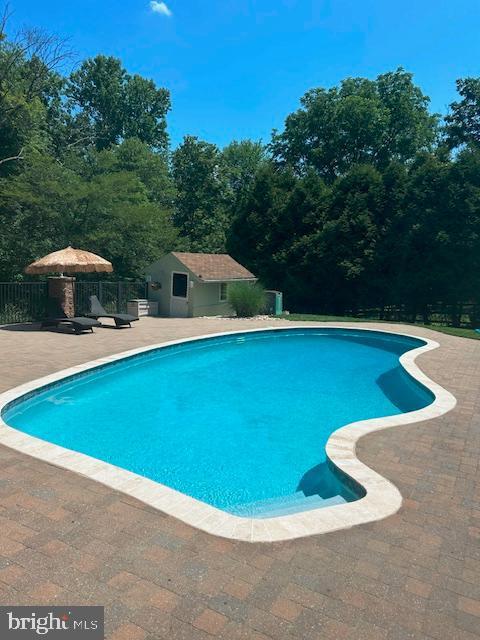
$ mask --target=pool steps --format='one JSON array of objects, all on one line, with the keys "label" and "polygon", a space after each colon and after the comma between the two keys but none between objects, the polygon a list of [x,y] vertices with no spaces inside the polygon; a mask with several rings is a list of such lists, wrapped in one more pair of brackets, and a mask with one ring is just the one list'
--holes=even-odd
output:
[{"label": "pool steps", "polygon": [[343,497],[339,495],[324,499],[317,495],[305,496],[301,491],[290,495],[267,499],[239,505],[230,511],[238,516],[245,517],[263,518],[276,517],[319,508],[342,504],[348,502]]}]

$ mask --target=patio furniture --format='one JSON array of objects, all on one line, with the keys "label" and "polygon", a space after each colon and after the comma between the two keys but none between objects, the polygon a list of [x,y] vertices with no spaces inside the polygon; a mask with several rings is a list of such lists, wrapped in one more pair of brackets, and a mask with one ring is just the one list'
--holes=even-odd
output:
[{"label": "patio furniture", "polygon": [[114,320],[116,328],[123,326],[127,326],[131,327],[131,322],[139,320],[139,318],[131,314],[119,313],[108,313],[101,304],[96,294],[89,297],[90,303],[90,313],[85,314],[88,318],[92,318],[96,319],[101,318],[109,318]]},{"label": "patio furniture", "polygon": [[69,247],[49,254],[27,266],[24,271],[29,274],[47,274],[55,272],[60,273],[60,277],[48,277],[48,294],[50,299],[56,300],[65,314],[70,317],[75,317],[74,301],[75,297],[75,277],[65,277],[63,273],[89,273],[112,272],[113,268],[111,263],[100,256],[90,252]]},{"label": "patio furniture", "polygon": [[76,317],[70,318],[60,311],[57,317],[46,318],[42,320],[40,325],[41,329],[51,327],[57,327],[60,325],[71,325],[75,333],[79,334],[86,331],[91,331],[93,334],[93,327],[101,326],[101,323],[94,319],[85,317]]}]

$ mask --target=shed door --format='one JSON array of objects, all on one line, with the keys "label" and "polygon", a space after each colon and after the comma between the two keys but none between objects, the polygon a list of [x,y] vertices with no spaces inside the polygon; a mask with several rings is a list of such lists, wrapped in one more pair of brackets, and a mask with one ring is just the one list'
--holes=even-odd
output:
[{"label": "shed door", "polygon": [[188,276],[186,273],[178,272],[172,272],[171,288],[170,309],[170,316],[175,317],[188,317]]}]

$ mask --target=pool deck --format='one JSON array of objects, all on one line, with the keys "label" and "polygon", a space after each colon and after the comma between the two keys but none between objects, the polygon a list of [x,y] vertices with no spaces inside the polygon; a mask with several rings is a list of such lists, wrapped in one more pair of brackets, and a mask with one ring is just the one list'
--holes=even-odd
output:
[{"label": "pool deck", "polygon": [[[342,531],[284,542],[254,544],[223,539],[202,532],[94,481],[0,446],[0,604],[92,604],[105,606],[107,637],[113,640],[186,639],[260,640],[265,639],[343,640],[473,640],[480,635],[480,343],[405,325],[365,323],[352,325],[426,336],[440,343],[440,348],[420,355],[416,363],[429,377],[457,396],[457,407],[441,417],[364,436],[357,446],[357,457],[397,485],[404,499],[400,512],[384,520]],[[63,333],[0,329],[0,352],[2,356],[1,391],[71,366],[126,350],[195,335],[284,324],[292,327],[304,324],[267,320],[187,319],[144,318],[131,329],[99,329],[92,335],[77,336]]]}]

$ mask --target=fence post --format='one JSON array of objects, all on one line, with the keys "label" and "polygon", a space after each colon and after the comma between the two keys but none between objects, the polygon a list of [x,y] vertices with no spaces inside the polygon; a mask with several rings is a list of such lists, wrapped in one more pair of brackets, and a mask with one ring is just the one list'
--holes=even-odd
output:
[{"label": "fence post", "polygon": [[33,318],[36,319],[34,320],[43,318],[48,317],[49,308],[48,285],[46,282],[42,283],[43,293],[43,299],[40,306],[41,307],[37,317]]},{"label": "fence post", "polygon": [[117,313],[120,313],[121,311],[121,301],[122,289],[122,285],[121,281],[118,281],[117,284]]},{"label": "fence post", "polygon": [[103,305],[103,286],[101,281],[99,281],[98,284],[98,298],[101,304]]}]

